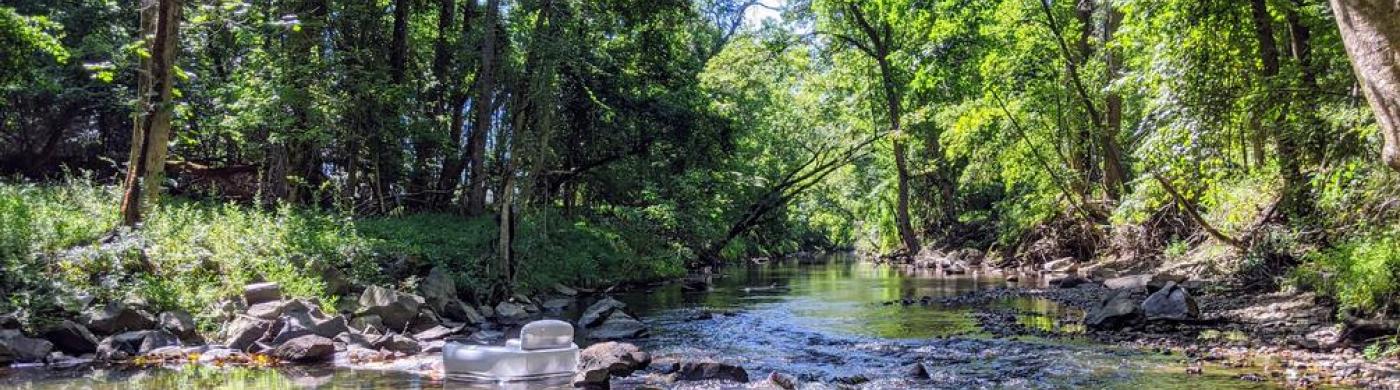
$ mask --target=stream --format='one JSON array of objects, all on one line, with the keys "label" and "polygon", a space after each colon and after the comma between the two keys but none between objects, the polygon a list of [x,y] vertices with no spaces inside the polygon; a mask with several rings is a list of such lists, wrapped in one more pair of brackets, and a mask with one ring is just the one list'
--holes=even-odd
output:
[{"label": "stream", "polygon": [[[976,273],[954,276],[858,261],[850,254],[831,254],[790,261],[731,267],[714,279],[708,291],[687,291],[680,282],[616,296],[650,326],[650,337],[632,342],[653,354],[656,367],[684,360],[712,359],[743,366],[753,382],[761,382],[772,372],[782,372],[816,388],[834,388],[840,383],[868,388],[1107,388],[1111,389],[1270,388],[1271,384],[1243,381],[1226,369],[1208,370],[1205,375],[1186,375],[1182,357],[1124,349],[1077,338],[1083,313],[1040,298],[1010,298],[992,303],[1013,312],[1022,326],[1064,335],[1051,339],[1030,337],[996,338],[979,328],[974,308],[942,306],[938,304],[887,304],[904,298],[939,297],[1008,285],[1001,277]],[[185,388],[459,388],[460,384],[398,372],[325,367],[292,367],[276,369],[221,368],[192,366],[142,369],[77,366],[68,368],[32,368],[0,369],[0,388],[51,389]],[[642,379],[614,380],[614,388],[631,388]],[[679,387],[715,388],[718,384],[676,382]],[[919,363],[929,378],[913,379],[909,373]]]}]

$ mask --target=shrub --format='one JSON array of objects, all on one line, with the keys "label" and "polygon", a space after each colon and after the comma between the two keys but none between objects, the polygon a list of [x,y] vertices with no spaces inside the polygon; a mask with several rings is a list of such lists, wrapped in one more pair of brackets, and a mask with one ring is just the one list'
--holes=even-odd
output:
[{"label": "shrub", "polygon": [[1295,279],[1299,282],[1316,288],[1325,294],[1335,297],[1343,309],[1353,309],[1363,311],[1386,311],[1395,309],[1396,301],[1400,296],[1400,228],[1392,227],[1387,230],[1362,235],[1329,249],[1317,252],[1308,257],[1309,262],[1295,272]]}]

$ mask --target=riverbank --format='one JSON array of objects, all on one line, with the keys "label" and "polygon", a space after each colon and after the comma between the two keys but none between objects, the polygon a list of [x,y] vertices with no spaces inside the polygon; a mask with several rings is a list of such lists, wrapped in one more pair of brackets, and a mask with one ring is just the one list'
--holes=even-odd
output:
[{"label": "riverbank", "polygon": [[1256,382],[1267,381],[1298,388],[1332,385],[1367,388],[1400,388],[1400,359],[1367,357],[1364,348],[1367,344],[1349,338],[1343,325],[1333,319],[1334,306],[1314,293],[1262,292],[1205,282],[1185,281],[1199,310],[1199,317],[1182,321],[1150,321],[1109,329],[1077,328],[1075,332],[1048,331],[1042,327],[1030,326],[1020,321],[1017,310],[996,307],[987,304],[1011,297],[1033,297],[1046,299],[1083,310],[1090,315],[1123,288],[1108,280],[1089,281],[1072,287],[1054,286],[1048,278],[1023,277],[1024,283],[1010,282],[1006,287],[965,293],[935,300],[938,304],[973,309],[981,327],[997,337],[1025,337],[1088,341],[1166,355],[1185,366],[1176,375],[1196,376],[1215,371],[1228,371],[1240,381]]}]

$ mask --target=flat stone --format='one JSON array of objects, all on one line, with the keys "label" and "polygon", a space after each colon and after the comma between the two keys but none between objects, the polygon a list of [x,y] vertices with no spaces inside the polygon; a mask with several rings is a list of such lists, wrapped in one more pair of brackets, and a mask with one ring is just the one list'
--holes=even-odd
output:
[{"label": "flat stone", "polygon": [[245,302],[248,306],[252,306],[261,303],[272,301],[281,300],[282,298],[280,287],[277,283],[265,282],[246,285],[244,288],[244,298]]},{"label": "flat stone", "polygon": [[613,311],[606,320],[596,327],[588,328],[587,338],[595,340],[612,340],[631,339],[645,337],[649,334],[646,325],[623,312],[619,311]]},{"label": "flat stone", "polygon": [[582,314],[579,320],[578,325],[585,327],[592,327],[597,325],[606,320],[608,315],[614,311],[626,307],[625,303],[614,299],[610,297],[606,297],[589,306]]}]

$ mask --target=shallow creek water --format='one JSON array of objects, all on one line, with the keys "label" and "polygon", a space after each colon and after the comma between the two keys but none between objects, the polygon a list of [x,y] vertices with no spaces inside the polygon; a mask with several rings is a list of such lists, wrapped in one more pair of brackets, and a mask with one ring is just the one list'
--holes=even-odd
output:
[{"label": "shallow creek water", "polygon": [[[776,370],[813,384],[859,383],[863,388],[1270,388],[1268,384],[1234,379],[1239,374],[1223,369],[1207,369],[1205,375],[1187,375],[1179,357],[1127,350],[1072,338],[1084,313],[1037,298],[1016,298],[993,303],[1015,311],[1022,325],[1072,336],[1050,340],[1034,338],[994,338],[979,329],[971,308],[884,303],[905,298],[936,297],[1007,285],[1001,277],[977,273],[953,276],[857,261],[847,254],[833,254],[810,259],[733,267],[714,279],[709,291],[684,291],[680,283],[618,295],[651,329],[651,337],[634,342],[654,355],[659,366],[678,360],[712,359],[741,365],[757,382]],[[278,369],[225,369],[193,366],[180,368],[126,369],[79,367],[68,369],[0,369],[0,387],[47,389],[190,388],[454,388],[462,385],[400,372],[326,367],[298,367]],[[923,364],[930,379],[909,379],[908,372],[912,364]],[[640,384],[640,379],[615,381],[615,389]],[[683,386],[711,388],[728,386],[711,383],[677,384]]]}]

